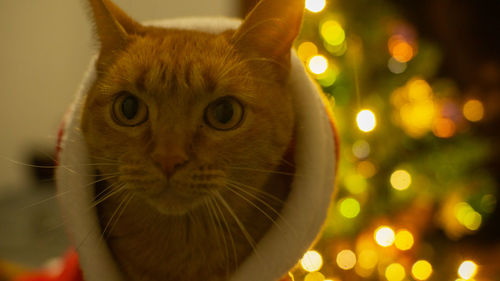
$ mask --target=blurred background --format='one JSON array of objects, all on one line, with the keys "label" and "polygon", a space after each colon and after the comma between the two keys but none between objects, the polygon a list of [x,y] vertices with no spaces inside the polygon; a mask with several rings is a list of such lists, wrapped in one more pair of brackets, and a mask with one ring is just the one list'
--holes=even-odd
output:
[{"label": "blurred background", "polygon": [[[324,89],[332,105],[342,141],[337,197],[333,203],[323,236],[315,248],[306,254],[293,275],[299,281],[380,280],[396,281],[411,280],[500,280],[500,217],[498,205],[500,169],[499,121],[500,111],[500,6],[497,0],[470,1],[460,0],[307,0],[303,30],[296,44],[297,51],[310,73]],[[82,1],[21,1],[0,1],[0,59],[1,127],[4,131],[0,143],[0,258],[35,266],[63,253],[67,245],[53,193],[50,169],[33,169],[24,164],[51,166],[57,127],[95,50]],[[151,0],[145,1],[115,0],[117,4],[138,20],[180,16],[209,15],[242,16],[255,4],[256,0],[170,1]]]}]

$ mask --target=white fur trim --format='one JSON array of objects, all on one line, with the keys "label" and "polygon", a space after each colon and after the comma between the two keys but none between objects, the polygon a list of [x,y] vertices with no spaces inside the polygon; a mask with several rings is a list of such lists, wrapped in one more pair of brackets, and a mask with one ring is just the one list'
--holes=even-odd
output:
[{"label": "white fur trim", "polygon": [[[256,253],[249,257],[231,277],[231,281],[274,281],[285,275],[298,261],[315,240],[325,219],[332,194],[335,177],[336,161],[335,138],[318,89],[308,76],[298,57],[293,53],[291,75],[288,87],[294,98],[297,120],[297,130],[295,148],[296,174],[292,184],[292,190],[282,212],[282,216],[257,245]],[[100,234],[101,232],[93,202],[93,179],[88,164],[88,155],[80,129],[80,117],[83,103],[90,86],[95,79],[94,68],[94,60],[70,109],[65,125],[56,177],[61,207],[67,223],[69,232],[78,251],[81,265],[86,281],[122,281],[121,274]],[[219,33],[225,30],[237,28],[242,20],[222,18],[186,18],[182,19],[155,21],[146,24],[183,29],[191,29],[214,33]]]}]

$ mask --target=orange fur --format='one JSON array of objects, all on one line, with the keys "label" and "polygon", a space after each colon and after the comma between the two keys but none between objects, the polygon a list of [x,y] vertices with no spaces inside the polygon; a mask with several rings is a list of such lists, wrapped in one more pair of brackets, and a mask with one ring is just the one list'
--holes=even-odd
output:
[{"label": "orange fur", "polygon": [[[275,7],[290,4],[284,0],[263,0],[249,16],[239,30],[216,34],[141,26],[108,0],[90,0],[101,50],[97,65],[98,75],[88,94],[84,107],[81,126],[92,159],[103,179],[96,191],[99,215],[105,237],[121,269],[129,280],[225,280],[252,251],[252,247],[273,223],[286,199],[294,168],[288,149],[292,143],[294,128],[294,117],[291,98],[284,89],[290,66],[290,47],[300,27],[303,1],[292,0],[293,5],[279,13]],[[206,123],[204,113],[211,102],[225,96],[233,96],[244,108],[244,117],[239,127],[229,130],[215,130]],[[111,113],[117,94],[125,91],[131,93],[148,106],[148,120],[137,126],[122,126],[115,121]],[[164,166],[169,166],[169,174],[165,174]]]}]

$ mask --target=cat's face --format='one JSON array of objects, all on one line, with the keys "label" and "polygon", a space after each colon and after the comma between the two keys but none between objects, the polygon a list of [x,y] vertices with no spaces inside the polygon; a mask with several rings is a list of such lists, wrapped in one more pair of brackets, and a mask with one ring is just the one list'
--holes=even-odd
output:
[{"label": "cat's face", "polygon": [[288,65],[267,59],[257,58],[246,50],[235,47],[231,32],[215,35],[197,32],[143,28],[140,35],[129,36],[125,44],[116,50],[99,69],[99,74],[87,97],[82,117],[82,129],[93,161],[114,189],[122,189],[143,198],[164,214],[182,214],[194,208],[216,192],[230,194],[232,185],[258,188],[264,184],[271,170],[278,165],[291,142],[294,126],[294,119],[291,98],[285,91],[285,85]]}]

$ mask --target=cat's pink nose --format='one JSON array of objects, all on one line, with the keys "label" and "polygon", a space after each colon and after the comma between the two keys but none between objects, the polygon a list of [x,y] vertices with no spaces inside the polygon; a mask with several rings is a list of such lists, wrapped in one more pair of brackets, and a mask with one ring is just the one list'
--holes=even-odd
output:
[{"label": "cat's pink nose", "polygon": [[176,152],[167,154],[163,153],[155,153],[151,156],[155,162],[168,178],[170,178],[180,166],[184,165],[187,161],[187,156],[183,153],[179,152],[175,153]]}]

